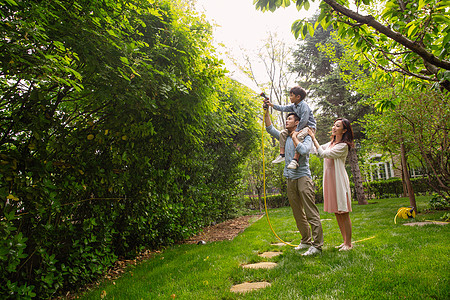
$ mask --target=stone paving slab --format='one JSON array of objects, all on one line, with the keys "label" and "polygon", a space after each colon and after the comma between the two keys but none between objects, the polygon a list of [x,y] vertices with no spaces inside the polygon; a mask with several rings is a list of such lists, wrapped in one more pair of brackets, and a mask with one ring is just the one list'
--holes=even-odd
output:
[{"label": "stone paving slab", "polygon": [[442,225],[446,225],[449,223],[447,222],[431,221],[427,221],[429,222],[419,222],[405,223],[402,225],[409,226],[421,226],[433,224]]},{"label": "stone paving slab", "polygon": [[268,251],[270,252],[266,252],[259,254],[258,255],[258,256],[266,258],[271,258],[282,254],[282,252],[272,252]]},{"label": "stone paving slab", "polygon": [[254,290],[261,289],[272,285],[268,282],[244,282],[246,283],[239,284],[232,287],[231,287],[230,291],[232,292],[239,293],[243,293],[248,292]]},{"label": "stone paving slab", "polygon": [[271,269],[276,267],[277,265],[277,263],[271,262],[260,262],[258,263],[242,265],[243,268],[258,269]]}]

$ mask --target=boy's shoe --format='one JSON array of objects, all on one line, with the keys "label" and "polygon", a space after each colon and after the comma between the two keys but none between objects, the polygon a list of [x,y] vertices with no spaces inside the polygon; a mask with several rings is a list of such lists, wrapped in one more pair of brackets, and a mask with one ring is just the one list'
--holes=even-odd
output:
[{"label": "boy's shoe", "polygon": [[311,246],[306,252],[301,255],[304,256],[309,256],[319,254],[321,253],[321,250],[318,249],[313,246]]},{"label": "boy's shoe", "polygon": [[277,156],[275,160],[272,161],[273,164],[280,163],[284,161],[285,161],[285,157],[280,155],[278,156]]},{"label": "boy's shoe", "polygon": [[298,250],[309,248],[311,247],[310,245],[301,243],[302,244],[300,244],[293,249]]},{"label": "boy's shoe", "polygon": [[294,158],[289,164],[287,167],[289,169],[295,169],[299,167],[299,164],[298,163]]}]

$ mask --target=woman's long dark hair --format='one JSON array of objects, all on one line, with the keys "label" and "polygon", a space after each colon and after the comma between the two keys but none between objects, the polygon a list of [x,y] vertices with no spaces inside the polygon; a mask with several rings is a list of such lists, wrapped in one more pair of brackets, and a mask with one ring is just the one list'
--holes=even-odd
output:
[{"label": "woman's long dark hair", "polygon": [[[348,145],[349,149],[353,147],[354,147],[353,139],[354,139],[353,131],[351,125],[351,123],[347,120],[349,119],[341,118],[337,118],[334,123],[337,121],[341,121],[343,125],[343,128],[347,130],[346,131],[343,135],[342,140],[341,139],[340,143],[345,143]],[[334,142],[336,137],[335,136],[331,136],[332,143],[333,142]]]}]

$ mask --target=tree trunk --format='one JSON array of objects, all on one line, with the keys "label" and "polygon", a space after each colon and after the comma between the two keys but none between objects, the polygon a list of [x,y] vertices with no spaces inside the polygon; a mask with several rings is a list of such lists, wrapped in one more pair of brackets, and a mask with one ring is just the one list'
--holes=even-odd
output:
[{"label": "tree trunk", "polygon": [[348,156],[354,183],[356,192],[356,198],[358,202],[359,205],[364,205],[368,204],[364,191],[363,185],[362,182],[362,178],[359,166],[357,153],[355,148],[351,148]]},{"label": "tree trunk", "polygon": [[401,160],[401,173],[402,171],[401,175],[403,192],[403,197],[407,197],[408,195],[408,189],[406,184],[405,173],[403,169],[403,160]]},{"label": "tree trunk", "polygon": [[259,188],[256,187],[258,198],[259,206],[259,210],[261,214],[263,207],[262,193],[262,189],[260,188]]},{"label": "tree trunk", "polygon": [[417,214],[417,210],[414,192],[412,186],[409,175],[407,164],[406,152],[405,147],[403,142],[403,138],[400,139],[401,145],[400,143],[401,149],[400,148],[401,152],[402,174],[402,178],[406,184],[408,196],[410,201],[410,206],[414,208],[414,209]]}]

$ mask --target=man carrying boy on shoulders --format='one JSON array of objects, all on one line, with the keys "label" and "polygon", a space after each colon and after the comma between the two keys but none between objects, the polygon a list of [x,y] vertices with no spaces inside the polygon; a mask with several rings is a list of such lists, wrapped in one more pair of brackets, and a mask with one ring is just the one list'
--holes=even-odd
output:
[{"label": "man carrying boy on shoulders", "polygon": [[[315,203],[314,189],[309,166],[309,154],[312,144],[311,136],[307,135],[302,142],[298,139],[296,129],[300,120],[298,116],[294,113],[289,113],[286,120],[286,128],[289,134],[286,140],[285,150],[286,160],[283,174],[287,179],[287,193],[289,202],[299,231],[302,237],[301,242],[295,249],[309,249],[301,255],[312,255],[321,253],[324,240],[322,226],[319,211]],[[268,110],[266,110],[264,118],[267,132],[277,139],[280,139],[280,132],[272,124]],[[298,167],[294,169],[288,169],[288,162],[293,159],[295,153],[299,153]]]}]

